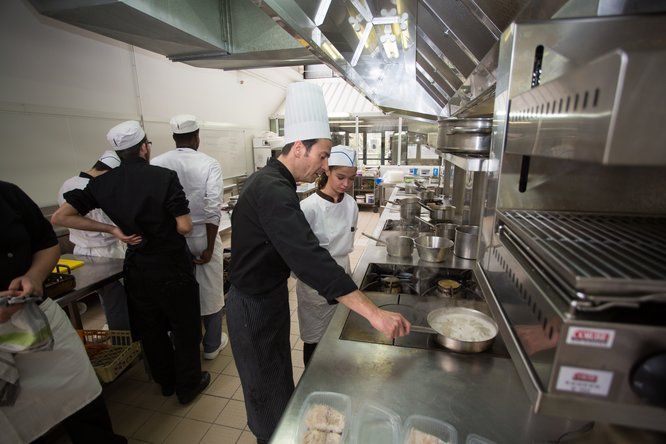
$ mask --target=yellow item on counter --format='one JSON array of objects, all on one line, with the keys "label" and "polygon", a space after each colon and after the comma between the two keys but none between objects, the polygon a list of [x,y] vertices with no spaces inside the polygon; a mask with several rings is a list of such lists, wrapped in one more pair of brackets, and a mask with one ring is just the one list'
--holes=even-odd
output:
[{"label": "yellow item on counter", "polygon": [[[57,265],[65,266],[69,267],[71,271],[82,266],[86,263],[84,261],[71,259],[60,258],[58,261]],[[54,268],[52,272],[57,273],[58,271],[57,266]]]}]

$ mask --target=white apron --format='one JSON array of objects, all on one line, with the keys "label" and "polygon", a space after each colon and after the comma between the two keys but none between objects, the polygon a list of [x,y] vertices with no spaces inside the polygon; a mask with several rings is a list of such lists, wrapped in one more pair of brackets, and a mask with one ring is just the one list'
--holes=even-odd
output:
[{"label": "white apron", "polygon": [[16,403],[12,406],[0,407],[0,443],[5,444],[28,443],[42,435],[54,426],[89,403],[101,394],[102,389],[80,339],[63,310],[49,298],[40,304],[40,308],[47,316],[54,338],[54,350],[15,355],[16,366],[19,372],[20,390]]},{"label": "white apron", "polygon": [[73,254],[95,257],[100,257],[124,259],[126,250],[125,244],[120,242],[116,242],[106,246],[92,247],[86,247],[75,245],[73,252]]},{"label": "white apron", "polygon": [[[358,208],[353,198],[346,194],[341,202],[335,203],[328,201],[316,194],[314,194],[301,202],[301,207],[314,233],[320,241],[320,246],[328,250],[332,257],[349,275],[350,271],[349,253],[353,252],[354,234],[358,217]],[[296,287],[300,333],[302,340],[307,343],[318,343],[323,335],[337,306],[338,305],[329,305],[325,298],[315,290],[299,280]]]},{"label": "white apron", "polygon": [[[221,310],[224,306],[223,271],[223,246],[218,234],[216,235],[215,246],[211,260],[207,264],[201,265],[196,265],[195,272],[196,279],[199,285],[201,316],[208,315],[216,313]],[[197,237],[187,237],[186,240],[192,254],[196,257],[200,257],[201,253],[207,246],[207,236],[199,236]]]}]

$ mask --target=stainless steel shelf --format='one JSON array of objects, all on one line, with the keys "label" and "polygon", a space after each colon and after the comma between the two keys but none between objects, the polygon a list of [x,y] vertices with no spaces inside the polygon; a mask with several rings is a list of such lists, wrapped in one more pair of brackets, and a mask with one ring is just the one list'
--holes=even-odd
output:
[{"label": "stainless steel shelf", "polygon": [[466,171],[473,172],[479,172],[488,170],[489,161],[488,154],[482,155],[478,154],[470,155],[446,153],[441,153],[444,160]]},{"label": "stainless steel shelf", "polygon": [[[641,297],[647,292],[666,292],[666,217],[630,216],[520,210],[498,211],[499,219],[532,249],[534,254],[550,267],[569,285],[575,289],[577,298],[594,300],[596,295],[621,295],[627,297]],[[600,302],[608,299],[597,298]]]}]

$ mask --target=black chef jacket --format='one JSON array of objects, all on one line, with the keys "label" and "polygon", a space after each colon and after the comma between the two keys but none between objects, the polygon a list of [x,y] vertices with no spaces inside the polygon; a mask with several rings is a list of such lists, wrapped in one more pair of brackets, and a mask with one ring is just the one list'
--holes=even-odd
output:
[{"label": "black chef jacket", "polygon": [[141,254],[158,254],[182,251],[187,248],[185,238],[177,232],[175,218],[189,213],[188,202],[175,171],[149,164],[145,159],[137,158],[121,162],[120,166],[90,181],[83,190],[72,190],[64,194],[64,199],[83,215],[96,208],[101,208],[118,227],[127,235],[138,234],[143,237],[142,243],[135,246],[129,244],[128,249]]},{"label": "black chef jacket", "polygon": [[32,256],[37,252],[57,245],[57,239],[51,225],[45,218],[37,205],[16,185],[0,181],[0,291],[7,290],[11,280],[26,273],[32,264]]},{"label": "black chef jacket", "polygon": [[337,303],[336,298],[347,294],[357,289],[353,281],[319,243],[301,209],[296,190],[296,183],[290,171],[277,159],[271,158],[266,166],[248,178],[232,214],[231,283],[242,292],[252,295],[270,294],[287,280],[291,270],[307,285],[317,290],[331,304]]}]

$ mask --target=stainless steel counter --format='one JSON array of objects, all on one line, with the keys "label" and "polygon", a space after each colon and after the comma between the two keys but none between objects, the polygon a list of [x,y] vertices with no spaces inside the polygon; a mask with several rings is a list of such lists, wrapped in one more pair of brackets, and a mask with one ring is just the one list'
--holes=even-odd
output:
[{"label": "stainless steel counter", "polygon": [[[429,350],[343,340],[339,339],[349,311],[345,306],[340,305],[294,393],[271,441],[275,443],[294,443],[299,419],[299,410],[307,395],[314,391],[333,391],[349,395],[352,400],[352,409],[355,414],[366,400],[378,403],[392,409],[404,420],[414,413],[445,420],[457,429],[459,442],[464,442],[468,434],[475,433],[498,443],[555,442],[566,433],[584,427],[584,423],[533,414],[531,406],[511,360],[507,358],[488,354],[464,355],[442,350]],[[577,440],[566,442],[660,442],[658,436],[631,429],[595,424],[594,429]],[[370,241],[353,274],[355,282],[360,285],[369,263],[418,264],[418,255],[415,250],[413,258],[398,260],[387,256],[384,248]],[[475,269],[475,262],[459,259],[452,255],[441,267],[449,267]],[[379,235],[388,219],[399,217],[397,212],[384,211],[373,234]]]}]

